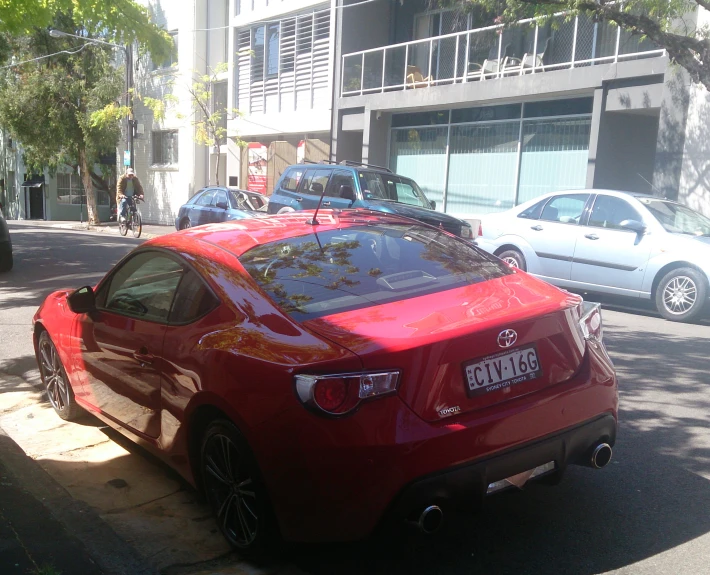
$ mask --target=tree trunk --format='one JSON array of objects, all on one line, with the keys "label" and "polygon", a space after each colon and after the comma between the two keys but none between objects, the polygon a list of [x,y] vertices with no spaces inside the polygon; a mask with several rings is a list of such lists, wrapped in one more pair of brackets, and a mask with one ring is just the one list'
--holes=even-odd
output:
[{"label": "tree trunk", "polygon": [[215,176],[216,186],[220,186],[219,178],[220,162],[221,154],[218,152],[217,154]]},{"label": "tree trunk", "polygon": [[80,148],[79,153],[79,164],[81,171],[81,176],[86,196],[87,210],[87,220],[90,225],[98,225],[100,222],[98,215],[96,200],[90,169],[86,155],[86,151],[84,148]]}]

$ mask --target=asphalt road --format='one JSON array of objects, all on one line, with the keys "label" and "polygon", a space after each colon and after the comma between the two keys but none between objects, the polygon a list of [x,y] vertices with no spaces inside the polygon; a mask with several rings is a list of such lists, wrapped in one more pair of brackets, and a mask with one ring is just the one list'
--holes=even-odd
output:
[{"label": "asphalt road", "polygon": [[[590,575],[600,573],[665,574],[710,574],[710,380],[708,373],[710,350],[710,322],[686,325],[663,321],[650,310],[631,311],[614,302],[604,302],[605,340],[620,374],[621,422],[613,463],[601,471],[572,467],[561,484],[555,487],[532,485],[522,491],[490,497],[483,512],[476,516],[452,516],[446,530],[430,538],[407,535],[367,544],[296,546],[287,552],[293,564],[312,575],[350,574],[467,575],[483,573]],[[139,241],[98,234],[63,231],[10,223],[16,258],[16,269],[0,278],[0,371],[33,379],[37,377],[31,346],[30,318],[45,294],[56,288],[93,283]]]}]

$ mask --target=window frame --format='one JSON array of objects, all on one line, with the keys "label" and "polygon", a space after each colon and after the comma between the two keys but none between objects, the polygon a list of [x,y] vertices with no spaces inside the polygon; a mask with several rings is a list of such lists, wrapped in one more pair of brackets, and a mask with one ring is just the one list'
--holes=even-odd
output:
[{"label": "window frame", "polygon": [[[174,326],[180,326],[189,325],[198,321],[222,305],[222,300],[201,273],[189,262],[172,251],[164,248],[151,247],[139,249],[128,254],[114,266],[112,270],[101,280],[94,291],[97,311],[159,325]],[[183,273],[175,290],[168,315],[165,321],[152,320],[106,308],[101,305],[100,299],[102,290],[108,290],[115,275],[134,258],[147,253],[155,253],[172,260],[182,267]],[[171,317],[175,300],[187,272],[194,273],[205,287],[207,291],[216,303],[202,314],[188,321],[180,322],[171,322]]]},{"label": "window frame", "polygon": [[[153,130],[151,136],[151,166],[159,168],[162,167],[177,167],[179,164],[179,129],[165,129],[163,130]],[[171,161],[163,161],[165,153],[164,152],[165,148],[164,139],[167,134],[171,134],[176,139],[172,148],[175,157],[168,159]],[[160,144],[161,158],[156,158],[156,138],[160,138]]]},{"label": "window frame", "polygon": [[[540,212],[539,221],[569,225],[581,226],[585,225],[588,219],[589,213],[590,202],[594,196],[594,194],[588,191],[581,191],[577,192],[571,191],[567,191],[550,196]],[[577,196],[581,196],[583,195],[587,195],[587,197],[582,208],[578,222],[563,222],[559,220],[555,220],[543,219],[542,216],[546,208],[555,200],[562,197]]]},{"label": "window frame", "polygon": [[591,228],[613,231],[621,231],[629,233],[637,234],[637,232],[628,228],[618,227],[606,227],[598,225],[592,223],[592,216],[598,200],[601,198],[617,200],[625,203],[629,208],[635,212],[637,216],[636,221],[643,223],[645,223],[642,215],[630,202],[623,198],[617,196],[613,196],[605,194],[596,194],[593,201],[589,206],[588,212],[589,212],[584,225]]}]

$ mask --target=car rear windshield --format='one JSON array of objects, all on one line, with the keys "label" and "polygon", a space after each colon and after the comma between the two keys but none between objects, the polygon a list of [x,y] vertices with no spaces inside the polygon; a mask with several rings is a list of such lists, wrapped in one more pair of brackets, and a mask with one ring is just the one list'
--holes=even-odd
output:
[{"label": "car rear windshield", "polygon": [[434,229],[410,224],[376,224],[314,233],[258,246],[244,253],[240,259],[246,270],[280,307],[298,321],[364,308],[448,290],[489,280],[513,273],[509,267],[469,244]]},{"label": "car rear windshield", "polygon": [[366,200],[375,200],[394,201],[420,207],[431,208],[431,205],[424,194],[414,181],[394,175],[382,174],[374,172],[359,172],[359,179],[360,187]]}]

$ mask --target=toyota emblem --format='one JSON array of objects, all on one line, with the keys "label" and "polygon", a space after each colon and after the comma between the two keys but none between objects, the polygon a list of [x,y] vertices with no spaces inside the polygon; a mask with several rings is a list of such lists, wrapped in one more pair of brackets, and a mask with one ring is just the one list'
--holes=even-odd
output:
[{"label": "toyota emblem", "polygon": [[501,348],[506,348],[510,347],[516,343],[517,339],[517,333],[513,330],[509,329],[503,331],[499,333],[497,340],[498,344]]}]

